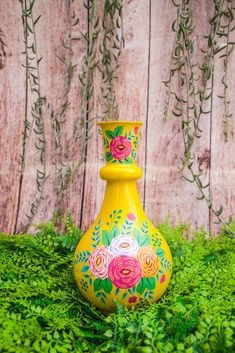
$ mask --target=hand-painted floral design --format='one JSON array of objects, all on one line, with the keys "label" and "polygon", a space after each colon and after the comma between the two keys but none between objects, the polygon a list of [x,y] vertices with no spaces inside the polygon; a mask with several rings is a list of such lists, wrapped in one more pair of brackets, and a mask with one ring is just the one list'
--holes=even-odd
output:
[{"label": "hand-painted floral design", "polygon": [[106,161],[111,163],[115,163],[123,165],[130,165],[135,163],[137,155],[136,156],[136,151],[139,139],[139,128],[136,124],[131,128],[126,128],[122,125],[118,125],[112,130],[106,130],[102,131],[104,144]]},{"label": "hand-painted floral design", "polygon": [[137,284],[140,280],[142,276],[142,274],[140,264],[134,257],[125,256],[121,255],[123,256],[118,256],[113,259],[112,260],[109,265],[108,270],[108,275],[110,279],[112,282],[116,287],[125,289],[126,288],[131,288]]},{"label": "hand-painted floral design", "polygon": [[122,235],[112,239],[109,249],[113,256],[114,257],[121,255],[134,256],[136,256],[139,247],[137,242],[135,239],[128,235],[127,236],[123,235]]},{"label": "hand-painted floral design", "polygon": [[110,220],[107,224],[108,228],[104,230],[101,226],[101,219],[95,226],[91,238],[93,251],[81,251],[76,256],[74,264],[80,266],[83,277],[78,279],[80,288],[84,293],[89,293],[88,288],[92,287],[96,297],[105,305],[110,296],[117,296],[121,301],[125,301],[131,305],[136,305],[143,299],[153,300],[160,286],[164,287],[168,282],[168,276],[171,272],[171,260],[166,257],[162,242],[155,243],[155,239],[161,239],[157,233],[152,234],[147,220],[139,224],[135,213],[131,209],[125,214],[125,218],[121,217],[122,210],[114,210],[110,215]]},{"label": "hand-painted floral design", "polygon": [[164,283],[166,278],[165,274],[161,276],[160,283]]},{"label": "hand-painted floral design", "polygon": [[130,303],[136,303],[138,299],[136,296],[133,296],[129,298],[128,301]]},{"label": "hand-painted floral design", "polygon": [[148,246],[144,246],[146,247],[141,247],[138,251],[137,258],[139,261],[141,266],[143,277],[149,278],[150,277],[155,277],[158,271],[158,258],[152,247]]},{"label": "hand-painted floral design", "polygon": [[107,246],[102,246],[95,248],[91,253],[88,259],[89,264],[91,273],[96,277],[103,279],[107,278],[108,276],[108,267],[113,257],[109,250]]},{"label": "hand-painted floral design", "polygon": [[129,213],[127,216],[128,219],[132,221],[135,221],[136,219],[135,215],[133,213]]},{"label": "hand-painted floral design", "polygon": [[126,138],[123,136],[116,136],[115,138],[111,140],[110,145],[110,152],[113,157],[118,160],[120,160],[124,159],[130,155],[132,150],[132,145],[130,141]]},{"label": "hand-painted floral design", "polygon": [[138,134],[138,128],[139,130],[138,126],[135,126],[134,129],[134,133],[137,134]]}]

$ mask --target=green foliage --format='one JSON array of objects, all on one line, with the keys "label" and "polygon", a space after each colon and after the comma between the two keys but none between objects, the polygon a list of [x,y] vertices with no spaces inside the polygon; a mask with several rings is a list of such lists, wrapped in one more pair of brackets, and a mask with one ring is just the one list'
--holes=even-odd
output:
[{"label": "green foliage", "polygon": [[[184,179],[189,182],[195,184],[198,191],[198,199],[206,202],[210,211],[226,229],[226,235],[230,237],[235,237],[235,232],[230,229],[227,224],[222,218],[223,207],[215,208],[211,195],[210,188],[210,180],[203,175],[203,171],[196,161],[199,160],[196,149],[198,139],[203,138],[202,120],[208,120],[208,116],[211,112],[215,72],[215,66],[218,60],[222,60],[223,64],[222,77],[218,76],[221,81],[222,95],[217,96],[222,100],[224,108],[223,119],[222,124],[226,142],[228,142],[230,131],[230,122],[232,115],[229,105],[230,105],[228,77],[229,77],[229,57],[233,50],[235,43],[229,39],[235,29],[234,22],[234,5],[231,0],[210,0],[210,6],[213,11],[208,19],[209,25],[209,31],[200,42],[200,50],[203,54],[199,59],[195,47],[196,37],[199,37],[201,30],[196,21],[194,0],[186,0],[178,1],[172,0],[173,5],[175,6],[177,15],[172,24],[172,29],[175,34],[169,75],[169,79],[164,82],[167,88],[166,93],[164,120],[168,119],[170,111],[175,118],[180,119],[184,149],[181,159],[181,164],[179,168]],[[206,149],[206,156],[209,166],[210,156],[210,151]]]},{"label": "green foliage", "polygon": [[[77,229],[68,235],[58,234],[53,222],[41,225],[36,235],[11,236],[0,234],[0,349],[1,353],[12,352],[16,353],[99,352],[160,352],[174,352],[197,353],[201,352],[226,353],[234,351],[233,334],[235,323],[233,319],[233,296],[234,280],[232,276],[235,269],[234,263],[233,240],[220,236],[214,239],[205,239],[206,233],[202,231],[193,234],[194,238],[190,243],[182,235],[190,231],[184,224],[173,228],[166,222],[159,226],[159,230],[167,240],[172,251],[174,264],[172,278],[166,293],[158,303],[149,305],[143,301],[141,306],[134,310],[128,311],[116,302],[118,312],[107,316],[98,311],[83,298],[77,289],[73,275],[72,260],[76,245],[81,237],[81,232]],[[110,284],[102,282],[102,288],[96,283],[99,296],[105,300],[105,290],[109,290]],[[151,278],[147,285],[151,290]]]},{"label": "green foliage", "polygon": [[[22,179],[25,169],[25,160],[29,149],[38,155],[39,162],[35,173],[36,175],[36,195],[30,206],[30,211],[26,214],[27,220],[26,230],[30,226],[37,211],[44,197],[44,187],[47,176],[46,173],[46,160],[45,156],[46,152],[46,144],[45,127],[43,109],[46,103],[46,97],[43,96],[41,92],[40,69],[40,64],[42,57],[38,54],[36,32],[36,25],[40,19],[41,15],[40,15],[35,19],[33,11],[35,0],[30,0],[26,1],[20,0],[22,13],[22,20],[24,36],[24,44],[25,46],[23,54],[25,55],[25,62],[23,65],[26,71],[27,85],[30,89],[26,88],[30,96],[30,101],[32,101],[30,114],[24,118],[24,126],[22,134],[22,149],[20,157],[21,177]],[[35,135],[34,146],[30,145],[31,135]]]}]

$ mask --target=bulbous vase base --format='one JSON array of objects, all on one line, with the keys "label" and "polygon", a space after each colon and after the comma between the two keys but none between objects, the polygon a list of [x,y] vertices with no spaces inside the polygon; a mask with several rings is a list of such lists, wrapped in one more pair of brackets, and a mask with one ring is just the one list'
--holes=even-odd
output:
[{"label": "bulbous vase base", "polygon": [[142,176],[142,170],[136,166],[136,150],[139,138],[140,122],[115,122],[100,123],[102,130],[107,165],[100,170],[101,178],[107,180],[105,195],[101,210],[93,225],[85,234],[77,246],[74,257],[74,269],[76,282],[84,297],[103,311],[111,312],[116,310],[118,301],[122,306],[129,308],[140,305],[146,302],[155,302],[162,296],[166,289],[171,275],[172,259],[170,250],[165,240],[145,215],[139,197],[135,181]]}]

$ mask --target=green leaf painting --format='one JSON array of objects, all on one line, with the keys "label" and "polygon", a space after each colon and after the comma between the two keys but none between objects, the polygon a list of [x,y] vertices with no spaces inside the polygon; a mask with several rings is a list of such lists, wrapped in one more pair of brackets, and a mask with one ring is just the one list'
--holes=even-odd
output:
[{"label": "green leaf painting", "polygon": [[114,133],[115,136],[119,136],[122,135],[123,130],[123,126],[119,126],[115,128],[113,133]]},{"label": "green leaf painting", "polygon": [[106,130],[105,132],[107,136],[109,139],[113,139],[115,136],[114,132],[110,130]]},{"label": "green leaf painting", "polygon": [[111,161],[113,158],[112,154],[110,152],[106,152],[106,159],[107,161]]},{"label": "green leaf painting", "polygon": [[142,234],[139,230],[135,228],[133,233],[134,237],[137,241],[140,247],[141,246],[146,246],[150,245],[151,241],[150,237]]},{"label": "green leaf painting", "polygon": [[117,226],[115,226],[111,229],[110,234],[110,242],[111,244],[111,240],[119,235],[120,231],[119,233],[119,230]]},{"label": "green leaf painting", "polygon": [[119,230],[117,226],[115,225],[111,230],[109,233],[107,230],[103,230],[102,235],[102,240],[104,244],[104,245],[109,246],[111,243],[112,239],[118,236],[119,234]]},{"label": "green leaf painting", "polygon": [[156,285],[156,281],[154,277],[148,278],[146,278],[142,277],[137,286],[137,291],[141,296],[146,289],[151,290],[153,290],[154,289]]},{"label": "green leaf painting", "polygon": [[82,272],[87,272],[89,270],[89,266],[83,266],[82,268]]},{"label": "green leaf painting", "polygon": [[104,244],[104,245],[109,246],[110,244],[110,235],[108,231],[107,230],[103,230],[102,235],[102,240]]},{"label": "green leaf painting", "polygon": [[103,289],[107,294],[110,294],[112,290],[113,286],[113,285],[110,279],[108,278],[102,280],[98,278],[94,280],[94,292],[99,291]]},{"label": "green leaf painting", "polygon": [[165,254],[164,250],[162,248],[158,247],[156,251],[157,256],[161,258],[163,258]]}]

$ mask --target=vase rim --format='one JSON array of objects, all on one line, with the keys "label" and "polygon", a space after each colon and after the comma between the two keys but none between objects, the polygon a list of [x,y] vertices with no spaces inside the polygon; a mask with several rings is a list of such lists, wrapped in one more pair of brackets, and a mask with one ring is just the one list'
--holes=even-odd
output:
[{"label": "vase rim", "polygon": [[143,125],[143,122],[137,121],[128,121],[116,120],[113,120],[109,121],[105,121],[96,123],[100,126],[111,124],[112,125],[122,124],[123,125],[127,125],[131,124],[140,126]]}]

